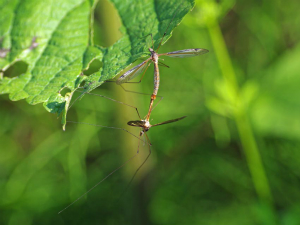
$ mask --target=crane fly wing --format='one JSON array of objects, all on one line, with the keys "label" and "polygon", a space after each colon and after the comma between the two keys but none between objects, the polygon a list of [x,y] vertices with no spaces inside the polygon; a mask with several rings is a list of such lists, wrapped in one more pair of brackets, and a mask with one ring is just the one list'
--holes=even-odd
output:
[{"label": "crane fly wing", "polygon": [[145,125],[145,121],[141,120],[136,120],[134,121],[129,121],[127,124],[131,126],[142,127],[146,126]]},{"label": "crane fly wing", "polygon": [[210,52],[206,49],[197,48],[195,49],[190,49],[180,50],[172,52],[164,53],[159,55],[165,55],[170,57],[179,58],[191,57],[204,54]]},{"label": "crane fly wing", "polygon": [[152,124],[152,128],[153,126],[157,126],[170,123],[178,121],[183,119],[187,116],[183,116],[183,117],[178,118],[166,121],[164,121],[164,122],[153,125]]},{"label": "crane fly wing", "polygon": [[129,70],[119,77],[116,81],[117,84],[121,84],[130,80],[134,78],[138,75],[147,67],[147,62],[148,64],[149,59],[146,60],[138,65]]}]

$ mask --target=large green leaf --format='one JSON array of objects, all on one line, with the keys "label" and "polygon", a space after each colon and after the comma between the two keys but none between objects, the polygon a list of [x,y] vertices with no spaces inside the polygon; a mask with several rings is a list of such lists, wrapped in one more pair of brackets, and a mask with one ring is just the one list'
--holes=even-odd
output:
[{"label": "large green leaf", "polygon": [[[121,18],[122,24],[121,30],[123,34],[122,38],[113,45],[107,48],[91,46],[90,27],[90,13],[93,8],[89,0],[61,0],[57,1],[47,0],[42,1],[36,0],[16,0],[12,1],[0,0],[0,45],[1,49],[0,60],[1,69],[5,71],[17,61],[25,61],[28,65],[26,73],[14,78],[3,77],[0,87],[0,93],[8,93],[11,100],[25,99],[30,104],[44,103],[47,110],[54,113],[60,113],[65,109],[65,105],[72,95],[62,96],[59,91],[67,87],[71,93],[75,91],[85,79],[86,83],[85,91],[88,92],[99,86],[105,81],[114,77],[123,69],[145,54],[152,45],[150,33],[152,34],[155,48],[159,45],[161,38],[166,30],[164,42],[171,36],[171,32],[194,5],[194,0],[170,1],[158,1],[150,0],[144,1],[112,0]],[[84,76],[82,72],[88,68],[90,63],[96,58],[102,62],[103,67],[97,72],[89,76]]]},{"label": "large green leaf", "polygon": [[[4,71],[17,61],[23,61],[27,63],[28,67],[26,72],[20,76],[12,78],[3,78],[0,88],[0,93],[9,93],[10,100],[15,100],[26,99],[28,103],[35,104],[44,102],[47,109],[52,112],[61,112],[65,101],[65,97],[59,94],[59,90],[63,87],[67,87],[73,90],[77,87],[82,79],[80,75],[83,68],[83,63],[88,46],[89,34],[89,20],[90,6],[88,1],[84,0],[51,1],[28,0],[16,1],[13,4],[3,0],[0,2],[2,11],[0,15],[4,17],[0,19],[5,22],[0,35],[2,42],[2,49],[9,50],[6,55],[0,58],[1,69]],[[10,15],[8,20],[6,20],[4,15]]]}]

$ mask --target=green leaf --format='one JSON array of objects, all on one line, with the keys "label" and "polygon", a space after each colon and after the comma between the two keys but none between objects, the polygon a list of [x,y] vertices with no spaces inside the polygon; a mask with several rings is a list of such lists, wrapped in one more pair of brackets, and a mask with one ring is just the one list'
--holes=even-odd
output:
[{"label": "green leaf", "polygon": [[[172,31],[192,8],[194,4],[194,0],[172,1],[158,1],[150,0],[141,2],[137,1],[111,0],[119,13],[123,24],[121,28],[123,35],[115,44],[107,48],[88,45],[92,42],[89,35],[91,22],[90,13],[93,9],[90,0],[62,0],[58,1],[44,0],[15,0],[8,3],[4,0],[0,0],[0,24],[0,64],[2,71],[5,71],[17,61],[25,61],[28,65],[27,72],[14,78],[4,77],[0,85],[0,94],[8,93],[10,99],[14,101],[24,99],[30,104],[44,103],[45,108],[52,113],[60,113],[66,109],[66,102],[69,102],[73,92],[85,81],[86,93],[99,86],[105,81],[114,77],[122,70],[135,61],[149,52],[147,48],[152,47],[151,33],[154,41],[154,48],[157,48],[165,31],[164,43],[170,36]],[[88,69],[91,62],[96,59],[101,60],[103,66],[99,71],[89,76],[84,76],[82,72]],[[68,88],[68,95],[63,97],[60,93],[63,88]]]},{"label": "green leaf", "polygon": [[[12,78],[4,77],[0,87],[0,93],[9,93],[10,100],[14,100],[26,99],[29,104],[35,104],[44,102],[45,107],[50,111],[60,113],[64,107],[66,99],[59,93],[63,87],[67,87],[73,92],[83,79],[80,76],[85,58],[85,53],[88,45],[89,33],[89,17],[90,9],[89,2],[84,0],[71,0],[58,2],[33,0],[16,1],[10,9],[11,16],[10,25],[6,24],[5,29],[1,30],[2,49],[10,49],[4,58],[0,58],[0,64],[3,70],[5,70],[17,61],[22,60],[28,64],[28,68],[25,74]],[[0,5],[4,5],[6,1],[2,1]]]}]

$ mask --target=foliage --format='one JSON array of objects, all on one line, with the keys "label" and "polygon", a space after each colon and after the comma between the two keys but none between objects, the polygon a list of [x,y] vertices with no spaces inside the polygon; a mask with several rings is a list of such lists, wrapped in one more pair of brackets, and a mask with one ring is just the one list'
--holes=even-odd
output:
[{"label": "foliage", "polygon": [[[10,99],[15,101],[26,98],[27,102],[31,104],[43,103],[48,111],[59,114],[64,108],[65,103],[70,97],[61,95],[62,89],[68,88],[70,92],[74,92],[82,82],[86,81],[86,91],[89,92],[117,74],[148,51],[147,47],[151,41],[149,34],[153,34],[154,46],[157,47],[164,32],[169,24],[171,17],[175,16],[167,31],[164,41],[168,39],[172,30],[192,7],[192,1],[183,1],[182,3],[174,1],[167,4],[162,2],[152,3],[153,7],[142,7],[138,4],[133,4],[129,1],[112,1],[118,10],[123,24],[121,28],[123,35],[121,39],[107,49],[93,45],[93,31],[88,29],[92,24],[92,18],[90,21],[90,13],[93,9],[88,0],[65,1],[59,2],[32,0],[20,1],[16,0],[9,3],[3,0],[0,4],[2,5],[1,20],[3,21],[0,34],[2,46],[2,51],[7,51],[0,59],[1,70],[6,71],[11,65],[21,60],[27,63],[28,67],[25,73],[17,77],[9,78],[5,76],[0,87],[0,93],[10,93]],[[88,77],[83,75],[83,71],[87,70],[91,62],[96,59],[100,60],[103,66],[101,69]]]},{"label": "foliage", "polygon": [[[299,114],[299,56],[300,31],[296,29],[300,16],[297,9],[298,1],[289,0],[285,2],[258,1],[198,0],[192,12],[187,15],[166,44],[160,48],[160,53],[189,48],[205,48],[210,50],[209,54],[187,59],[167,59],[163,60],[170,68],[161,68],[161,84],[159,92],[164,98],[152,112],[153,123],[187,115],[185,119],[179,122],[151,129],[148,133],[152,144],[152,153],[148,161],[128,188],[126,193],[122,194],[135,170],[147,154],[147,147],[140,144],[139,155],[119,171],[115,173],[92,191],[61,214],[57,213],[122,164],[137,152],[138,140],[127,133],[119,130],[70,123],[66,133],[59,130],[58,120],[39,106],[32,106],[23,101],[11,102],[6,95],[1,95],[0,158],[0,224],[181,224],[236,225],[271,224],[296,225],[300,223]],[[135,110],[124,105],[91,95],[85,95],[81,101],[77,101],[68,112],[68,120],[118,127],[127,129],[126,122],[137,118]],[[125,92],[114,83],[105,83],[91,93],[105,95],[137,107],[142,117],[146,114],[150,97]],[[110,21],[114,14],[100,2],[95,11],[95,44],[105,46],[101,39],[109,32],[102,27],[105,20]],[[124,85],[127,89],[151,94],[153,76],[150,68],[141,83]],[[257,183],[253,174],[253,169],[265,175],[271,196],[264,198],[265,182]],[[254,144],[258,151],[263,167],[249,163]],[[143,53],[151,46],[151,38],[139,40]],[[136,5],[142,10],[151,9],[154,3],[167,1],[150,1],[149,5]],[[218,25],[221,32],[213,35],[212,25]],[[225,59],[229,61],[231,68],[222,66]],[[110,11],[109,18],[100,18],[106,11]],[[82,93],[73,92],[73,100]],[[138,135],[138,131],[133,128],[130,132]],[[234,81],[229,77],[227,73],[233,73]],[[9,77],[11,69],[3,75]],[[91,62],[90,68],[96,66]],[[31,44],[31,38],[26,47]]]}]

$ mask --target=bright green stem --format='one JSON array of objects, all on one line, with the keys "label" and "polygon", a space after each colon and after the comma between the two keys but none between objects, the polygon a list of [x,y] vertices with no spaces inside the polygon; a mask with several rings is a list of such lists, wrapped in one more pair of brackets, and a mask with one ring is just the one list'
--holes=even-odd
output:
[{"label": "bright green stem", "polygon": [[252,177],[255,188],[258,195],[260,199],[266,202],[272,203],[272,197],[268,182],[261,159],[261,158],[254,136],[247,114],[243,111],[240,115],[235,115],[235,119],[240,137],[247,161]]},{"label": "bright green stem", "polygon": [[220,28],[217,22],[215,21],[210,20],[210,24],[207,24],[211,40],[212,40],[213,46],[215,50],[215,53],[217,57],[220,68],[224,78],[226,81],[226,83],[230,85],[231,90],[236,96],[238,92],[238,86],[234,70],[228,53],[224,39]]},{"label": "bright green stem", "polygon": [[[241,141],[247,160],[248,165],[256,191],[260,199],[264,202],[272,203],[272,197],[267,178],[261,159],[261,158],[254,136],[247,114],[246,109],[241,105],[243,104],[237,104],[237,109],[234,115],[238,130]],[[207,24],[208,29],[217,58],[223,77],[232,90],[238,103],[239,99],[239,88],[237,82],[236,76],[231,62],[221,30],[216,20],[210,18],[210,20]]]}]

